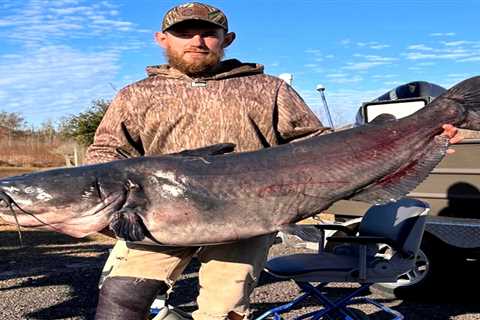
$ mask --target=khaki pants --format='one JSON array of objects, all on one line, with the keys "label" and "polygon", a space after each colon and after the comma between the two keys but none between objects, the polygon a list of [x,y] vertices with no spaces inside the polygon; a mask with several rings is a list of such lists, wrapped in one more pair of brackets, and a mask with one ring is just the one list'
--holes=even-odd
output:
[{"label": "khaki pants", "polygon": [[194,320],[222,320],[227,319],[227,314],[232,311],[247,318],[249,313],[249,297],[257,283],[258,278],[266,260],[269,247],[273,244],[274,235],[265,235],[233,243],[203,247],[199,250],[195,247],[141,247],[130,244],[126,245],[125,241],[118,241],[111,253],[105,269],[111,264],[112,268],[108,276],[122,276],[153,279],[164,281],[171,286],[181,274],[196,252],[201,265],[199,273],[199,280],[200,290],[197,298],[198,310],[193,313]]}]

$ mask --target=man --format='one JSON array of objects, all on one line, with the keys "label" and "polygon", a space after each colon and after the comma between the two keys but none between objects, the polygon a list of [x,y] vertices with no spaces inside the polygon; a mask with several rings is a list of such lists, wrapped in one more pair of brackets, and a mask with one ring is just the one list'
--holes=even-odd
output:
[{"label": "man", "polygon": [[[137,156],[172,153],[223,142],[236,143],[236,152],[249,151],[289,142],[310,135],[327,131],[294,90],[281,79],[263,74],[263,66],[231,60],[221,61],[225,48],[235,40],[235,34],[228,31],[227,18],[221,10],[205,4],[187,3],[169,10],[163,19],[162,31],[155,34],[156,41],[165,51],[169,65],[147,67],[148,77],[121,90],[113,101],[97,130],[94,143],[87,151],[87,161],[91,163],[120,159],[125,154]],[[119,241],[111,254],[114,261],[111,272],[103,283],[100,293],[96,316],[96,320],[133,319],[145,319],[151,303],[158,293],[163,293],[175,282],[195,253],[201,263],[199,274],[200,291],[197,299],[198,309],[192,314],[195,320],[246,319],[249,312],[249,298],[264,264],[274,236],[266,235],[235,243],[193,248],[144,247]],[[182,319],[179,315],[171,313],[157,317],[165,319]]]},{"label": "man", "polygon": [[[218,9],[202,3],[187,3],[169,10],[163,19],[162,31],[155,34],[156,41],[165,51],[169,64],[147,68],[148,77],[122,89],[113,101],[97,130],[94,143],[88,150],[87,161],[91,163],[109,161],[122,158],[126,154],[137,156],[172,153],[223,142],[236,143],[236,151],[249,151],[284,143],[327,131],[295,91],[282,80],[263,74],[263,66],[231,60],[221,61],[224,51],[235,39],[235,34],[228,31],[227,17]],[[201,264],[199,275],[200,291],[197,299],[198,309],[192,314],[195,320],[246,319],[249,314],[249,296],[255,286],[273,239],[272,234],[234,243],[193,248],[144,247],[120,241],[116,244],[109,260],[113,260],[112,269],[101,288],[96,316],[96,320],[135,319],[146,319],[150,305],[158,293],[166,293],[196,253]],[[179,314],[161,314],[155,319],[183,319]],[[450,128],[449,135],[454,137],[455,129]]]}]

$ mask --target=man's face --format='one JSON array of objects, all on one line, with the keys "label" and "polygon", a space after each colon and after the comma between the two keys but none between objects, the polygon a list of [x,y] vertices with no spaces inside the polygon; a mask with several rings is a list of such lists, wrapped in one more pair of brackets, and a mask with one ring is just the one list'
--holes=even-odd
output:
[{"label": "man's face", "polygon": [[232,42],[234,37],[234,33],[226,33],[223,29],[212,24],[192,21],[188,21],[174,26],[163,33],[159,32],[156,35],[157,42],[164,48],[169,64],[187,75],[197,75],[207,71],[219,63],[223,56],[224,52],[224,48]]}]

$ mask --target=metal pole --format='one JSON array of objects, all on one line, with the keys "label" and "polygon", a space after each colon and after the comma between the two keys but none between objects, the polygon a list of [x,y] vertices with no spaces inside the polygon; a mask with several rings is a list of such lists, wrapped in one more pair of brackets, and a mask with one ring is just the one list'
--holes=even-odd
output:
[{"label": "metal pole", "polygon": [[329,125],[333,132],[335,130],[333,122],[329,108],[324,94],[325,88],[324,86],[319,84],[318,86],[317,84],[316,90],[321,94],[322,100],[324,107],[326,115],[327,113],[327,117],[329,124]]}]

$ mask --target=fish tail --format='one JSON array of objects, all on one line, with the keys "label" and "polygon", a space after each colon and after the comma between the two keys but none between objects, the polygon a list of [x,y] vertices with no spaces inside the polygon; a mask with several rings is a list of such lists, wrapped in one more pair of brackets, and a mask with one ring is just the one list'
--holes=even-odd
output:
[{"label": "fish tail", "polygon": [[464,117],[457,125],[460,128],[475,130],[480,130],[480,76],[476,76],[465,80],[452,87],[448,92],[448,98],[457,102],[457,107],[461,109]]}]

